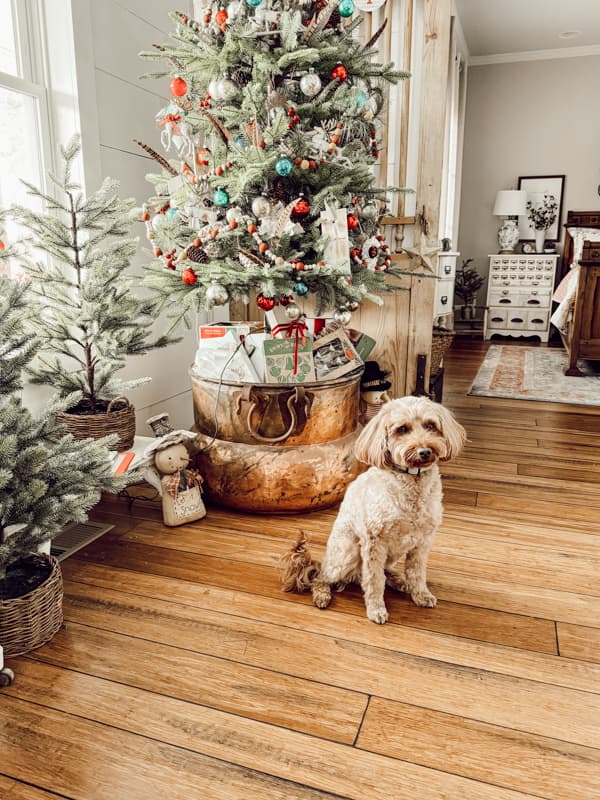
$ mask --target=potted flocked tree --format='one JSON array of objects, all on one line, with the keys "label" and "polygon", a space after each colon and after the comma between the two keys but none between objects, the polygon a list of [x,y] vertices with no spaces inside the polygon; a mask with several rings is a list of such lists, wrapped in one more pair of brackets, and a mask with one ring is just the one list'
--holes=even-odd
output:
[{"label": "potted flocked tree", "polygon": [[[40,416],[34,416],[25,408],[19,395],[22,385],[21,375],[34,353],[38,343],[24,330],[23,320],[30,312],[26,298],[28,287],[0,274],[0,642],[6,655],[18,655],[40,646],[54,635],[62,623],[62,579],[59,565],[55,558],[38,552],[39,546],[54,538],[69,521],[84,521],[89,510],[99,499],[101,490],[116,490],[123,483],[114,477],[106,441],[77,441],[54,423],[54,417],[64,403],[53,403]],[[7,682],[11,674],[4,672],[0,677],[0,684]],[[65,402],[77,403],[77,397],[71,395]],[[3,250],[0,256],[11,255]]]},{"label": "potted flocked tree", "polygon": [[15,258],[31,282],[32,298],[38,309],[32,316],[33,331],[39,341],[39,354],[28,370],[32,383],[51,385],[64,399],[76,391],[80,399],[60,414],[59,419],[76,438],[99,437],[115,432],[119,434],[115,449],[131,448],[135,431],[135,413],[125,393],[150,379],[119,380],[115,374],[124,367],[128,356],[143,354],[176,340],[166,336],[153,337],[151,328],[157,315],[156,305],[133,292],[135,280],[129,269],[137,247],[137,240],[129,236],[132,222],[139,216],[132,200],[119,200],[117,182],[107,177],[98,190],[86,197],[72,176],[74,162],[80,150],[79,136],[75,136],[62,151],[63,167],[60,179],[49,176],[55,188],[52,197],[26,182],[29,193],[43,203],[45,210],[40,212],[23,206],[14,206],[3,214],[17,223],[25,234],[14,250]]}]

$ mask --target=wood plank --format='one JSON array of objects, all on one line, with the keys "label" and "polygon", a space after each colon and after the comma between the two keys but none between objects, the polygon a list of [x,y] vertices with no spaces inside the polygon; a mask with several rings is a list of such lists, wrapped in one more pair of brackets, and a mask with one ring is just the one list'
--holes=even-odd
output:
[{"label": "wood plank", "polygon": [[550,499],[544,501],[533,498],[539,496],[538,492],[521,492],[519,497],[509,494],[487,493],[479,489],[477,497],[477,506],[484,509],[492,509],[496,511],[506,511],[517,513],[525,506],[529,515],[534,515],[538,518],[550,519],[559,522],[565,519],[573,521],[584,522],[586,526],[591,525],[597,526],[599,517],[599,510],[595,507],[590,507],[581,503],[581,495],[579,499],[579,505],[573,498],[573,504],[555,502]]},{"label": "wood plank", "polygon": [[508,729],[476,722],[452,715],[429,711],[415,706],[373,698],[369,705],[357,744],[361,748],[401,759],[409,759],[426,766],[444,764],[449,772],[504,787],[512,788],[551,800],[563,800],[574,795],[580,800],[597,800],[600,792],[600,750],[571,745],[554,739],[528,735]]},{"label": "wood plank", "polygon": [[[387,800],[412,800],[416,793],[447,800],[524,800],[527,795],[498,788],[430,769],[300,734],[176,700],[75,673],[56,670],[33,662],[24,662],[22,680],[13,686],[13,695],[36,702],[42,693],[53,708],[69,710],[78,715],[143,736],[152,731],[152,738],[168,744],[162,745],[170,756],[175,747],[189,753],[193,765],[195,753],[205,757],[227,760],[220,766],[224,782],[242,766],[252,775],[269,773],[275,776],[282,789],[279,800],[299,797],[326,798],[342,796],[359,800],[375,797]],[[212,794],[202,794],[200,785],[189,797],[217,797]],[[167,790],[166,798],[184,797]],[[126,799],[142,797],[137,791]],[[261,798],[273,795],[260,793],[253,796]],[[159,796],[156,791],[147,796],[153,798]],[[312,789],[302,788],[299,784],[308,784]]]},{"label": "wood plank", "polygon": [[[310,603],[310,598],[282,592],[276,572],[272,567],[254,564],[251,570],[243,564],[191,553],[183,555],[173,552],[162,554],[155,548],[119,541],[109,545],[105,542],[82,552],[82,558],[117,568],[122,567],[138,572],[149,572],[166,577],[174,577],[217,586],[271,597],[289,603]],[[433,612],[418,608],[406,597],[390,590],[385,594],[392,624],[421,628],[513,646],[522,646],[530,649],[556,653],[554,624],[548,620],[528,619],[513,608],[507,617],[488,611],[485,606],[470,611],[458,605],[447,607],[441,601]],[[365,619],[364,604],[358,594],[347,591],[335,596],[335,609]],[[65,564],[65,573],[78,581],[82,573],[75,560]],[[463,578],[445,572],[449,579],[462,584]],[[322,550],[316,545],[313,551],[318,558]],[[464,605],[471,606],[477,605],[472,602]],[[116,584],[110,588],[122,588]]]},{"label": "wood plank", "polygon": [[142,689],[166,693],[180,699],[208,706],[324,738],[350,744],[355,740],[368,700],[365,695],[328,685],[323,682],[310,682],[272,671],[230,662],[217,657],[218,653],[208,656],[178,648],[80,625],[70,622],[53,640],[34,655],[41,660],[69,669],[75,669]]},{"label": "wood plank", "polygon": [[[69,583],[65,607],[66,619],[124,634],[220,657],[310,680],[320,680],[326,675],[328,683],[338,687],[408,702],[542,735],[560,738],[588,746],[600,745],[600,732],[596,723],[600,710],[600,695],[539,682],[546,671],[559,680],[591,683],[592,691],[600,689],[597,675],[590,680],[596,666],[545,655],[503,649],[486,646],[497,659],[515,671],[523,671],[528,663],[539,667],[534,681],[488,671],[492,666],[474,669],[420,655],[416,656],[383,648],[406,638],[402,629],[388,626],[379,633],[370,622],[348,617],[344,621],[361,630],[367,638],[376,637],[378,646],[366,645],[342,637],[336,616],[310,609],[311,615],[333,624],[337,634],[323,635],[230,615],[93,587]],[[409,630],[408,637],[442,639],[441,635]],[[564,667],[564,677],[558,675],[558,666]],[[454,639],[460,645],[471,644]]]},{"label": "wood plank", "polygon": [[[0,706],[0,746],[3,772],[17,779],[46,786],[52,791],[79,800],[113,800],[117,797],[129,800],[187,800],[191,797],[209,797],[213,800],[246,800],[250,796],[274,800],[333,800],[333,796],[252,770],[234,765],[150,738],[151,729],[146,729],[146,735],[136,735],[111,727],[6,696]],[[112,708],[113,720],[122,719],[118,701]],[[89,702],[99,702],[101,698],[91,697]]]},{"label": "wood plank", "polygon": [[560,655],[564,657],[595,662],[600,663],[600,629],[586,626],[571,625],[563,622],[557,624],[557,634]]},{"label": "wood plank", "polygon": [[66,796],[47,792],[43,790],[25,783],[19,782],[0,774],[0,797],[4,800],[57,800]]}]

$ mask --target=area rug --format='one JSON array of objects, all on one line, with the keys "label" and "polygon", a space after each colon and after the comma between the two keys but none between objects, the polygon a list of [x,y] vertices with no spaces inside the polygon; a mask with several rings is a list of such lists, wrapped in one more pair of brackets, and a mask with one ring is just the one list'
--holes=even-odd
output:
[{"label": "area rug", "polygon": [[475,396],[493,397],[600,406],[600,364],[589,362],[578,362],[579,368],[586,373],[586,377],[568,377],[563,374],[568,360],[566,353],[562,348],[530,347],[491,345],[468,394]]}]

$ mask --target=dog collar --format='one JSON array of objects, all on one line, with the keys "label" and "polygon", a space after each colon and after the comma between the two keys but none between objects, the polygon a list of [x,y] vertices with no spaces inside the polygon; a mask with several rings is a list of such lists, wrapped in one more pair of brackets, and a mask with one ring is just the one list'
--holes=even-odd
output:
[{"label": "dog collar", "polygon": [[432,465],[428,465],[430,466],[419,468],[409,468],[394,466],[393,469],[396,472],[418,476],[422,473],[426,472],[430,469]]}]

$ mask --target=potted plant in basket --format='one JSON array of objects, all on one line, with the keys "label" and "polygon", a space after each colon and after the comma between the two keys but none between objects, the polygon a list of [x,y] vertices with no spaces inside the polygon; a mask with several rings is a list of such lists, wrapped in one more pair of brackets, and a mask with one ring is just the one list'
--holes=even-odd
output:
[{"label": "potted plant in basket", "polygon": [[536,253],[543,253],[547,229],[553,225],[557,217],[558,204],[555,197],[551,194],[545,193],[542,201],[536,202],[527,200],[527,213],[529,221],[535,232],[535,245]]},{"label": "potted plant in basket", "polygon": [[470,258],[463,261],[460,268],[457,272],[455,282],[455,293],[462,299],[461,314],[461,320],[472,320],[475,316],[475,310],[478,291],[484,283],[484,277],[478,272],[476,268],[470,266],[474,259]]},{"label": "potted plant in basket", "polygon": [[[62,622],[62,579],[58,562],[51,556],[38,552],[41,545],[54,538],[68,522],[85,520],[88,511],[99,499],[101,490],[115,490],[125,482],[112,477],[113,470],[106,442],[90,440],[78,441],[55,424],[56,403],[35,418],[23,405],[18,393],[22,389],[21,373],[34,353],[36,343],[23,329],[23,318],[29,310],[24,296],[28,288],[0,274],[0,641],[5,655],[19,655],[42,645],[56,633]],[[10,682],[11,674],[6,670],[0,673],[0,685]]]},{"label": "potted plant in basket", "polygon": [[114,432],[120,435],[114,449],[127,449],[132,446],[135,429],[135,412],[124,393],[151,379],[120,381],[114,375],[125,366],[126,356],[142,354],[176,340],[167,336],[150,339],[157,305],[133,295],[134,277],[127,272],[137,247],[137,240],[127,237],[132,221],[139,216],[132,200],[120,200],[117,194],[118,183],[108,177],[98,190],[86,198],[72,178],[73,164],[80,150],[79,137],[75,136],[62,151],[63,171],[60,181],[49,175],[56,188],[56,196],[49,197],[37,188],[25,183],[31,195],[44,203],[48,211],[40,212],[16,205],[3,214],[18,223],[26,232],[16,251],[16,259],[31,281],[33,299],[37,301],[38,309],[32,316],[32,328],[39,341],[39,355],[29,370],[31,382],[51,385],[64,398],[75,392],[80,392],[80,400],[59,414],[59,419],[76,438],[98,438]]}]

